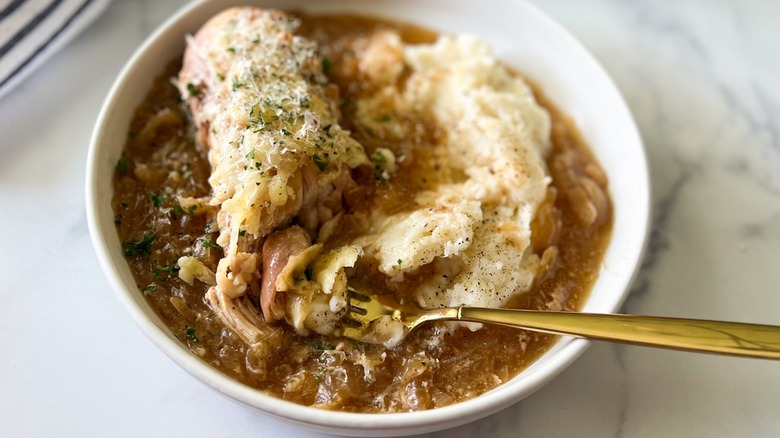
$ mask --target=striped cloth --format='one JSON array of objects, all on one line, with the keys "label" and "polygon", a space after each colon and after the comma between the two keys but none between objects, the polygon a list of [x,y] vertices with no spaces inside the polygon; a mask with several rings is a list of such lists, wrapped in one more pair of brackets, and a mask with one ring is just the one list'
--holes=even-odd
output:
[{"label": "striped cloth", "polygon": [[0,0],[0,99],[47,59],[96,19],[111,0]]}]

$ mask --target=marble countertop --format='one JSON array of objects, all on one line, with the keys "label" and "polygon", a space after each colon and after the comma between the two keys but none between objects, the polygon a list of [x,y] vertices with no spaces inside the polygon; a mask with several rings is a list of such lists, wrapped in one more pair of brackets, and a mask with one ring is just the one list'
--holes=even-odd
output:
[{"label": "marble countertop", "polygon": [[[0,229],[3,233],[0,263],[5,283],[0,294],[0,436],[161,436],[164,430],[179,436],[321,436],[253,413],[213,393],[170,361],[138,330],[111,291],[99,267],[87,233],[84,193],[85,161],[92,128],[111,83],[130,54],[152,30],[184,2],[180,0],[115,0],[100,19],[0,102]],[[780,3],[770,0],[738,1],[686,1],[548,0],[537,3],[583,42],[616,80],[638,122],[650,159],[655,222],[648,252],[638,282],[625,305],[624,312],[780,324],[780,33],[777,28]],[[776,436],[780,428],[780,363],[703,355],[595,343],[575,364],[531,397],[486,419],[431,437],[598,436]]]}]

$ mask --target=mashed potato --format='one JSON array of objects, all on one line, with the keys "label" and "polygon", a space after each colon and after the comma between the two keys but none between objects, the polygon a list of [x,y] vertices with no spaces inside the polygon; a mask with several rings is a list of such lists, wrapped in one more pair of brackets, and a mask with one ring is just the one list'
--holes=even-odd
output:
[{"label": "mashed potato", "polygon": [[[465,305],[487,307],[502,307],[515,295],[529,290],[538,269],[539,259],[530,248],[531,222],[550,182],[544,159],[549,152],[550,119],[547,113],[536,102],[528,85],[495,59],[486,44],[472,36],[443,37],[433,45],[404,46],[398,38],[379,34],[367,52],[382,50],[400,55],[410,72],[402,90],[396,85],[387,85],[374,98],[358,103],[366,117],[361,122],[371,124],[377,112],[369,110],[391,103],[398,114],[416,113],[431,114],[447,135],[442,145],[441,164],[452,174],[461,176],[416,195],[417,209],[381,219],[375,228],[379,231],[375,239],[366,249],[367,255],[378,259],[380,271],[389,276],[402,276],[433,262],[435,269],[409,297],[424,308]],[[379,79],[390,84],[397,84],[397,77]],[[366,63],[381,57],[366,56]],[[369,71],[390,71],[369,67]],[[470,324],[473,330],[480,325]]]}]

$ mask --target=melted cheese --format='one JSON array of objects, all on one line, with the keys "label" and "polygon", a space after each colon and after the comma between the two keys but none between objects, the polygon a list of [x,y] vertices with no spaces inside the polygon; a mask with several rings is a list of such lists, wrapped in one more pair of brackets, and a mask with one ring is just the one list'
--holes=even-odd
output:
[{"label": "melted cheese", "polygon": [[225,11],[211,19],[189,42],[184,65],[177,84],[191,106],[194,120],[201,130],[201,145],[207,149],[212,171],[209,181],[213,189],[211,204],[220,207],[218,218],[221,234],[217,242],[225,248],[225,258],[218,264],[216,289],[219,296],[233,298],[242,296],[259,275],[256,261],[240,247],[240,237],[246,235],[249,242],[243,246],[251,247],[253,238],[260,239],[298,213],[306,197],[308,187],[312,192],[338,178],[341,173],[368,161],[360,144],[353,140],[337,123],[338,111],[335,100],[328,97],[329,90],[314,43],[292,33],[298,23],[283,13],[249,8],[234,8]]}]

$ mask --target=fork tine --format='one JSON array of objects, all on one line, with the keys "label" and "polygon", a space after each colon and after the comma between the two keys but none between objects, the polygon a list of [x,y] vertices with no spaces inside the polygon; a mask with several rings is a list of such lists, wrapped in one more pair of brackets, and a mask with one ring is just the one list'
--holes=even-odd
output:
[{"label": "fork tine", "polygon": [[367,314],[367,310],[364,308],[357,306],[354,305],[350,303],[348,311],[351,313],[355,313],[363,316]]},{"label": "fork tine", "polygon": [[349,289],[348,287],[348,299],[351,300],[353,299],[357,301],[364,302],[368,302],[372,299],[369,296],[362,294],[358,292],[354,289],[350,287]]},{"label": "fork tine", "polygon": [[344,325],[354,328],[359,328],[363,326],[364,325],[360,322],[351,318],[346,317],[340,320],[340,322]]}]

